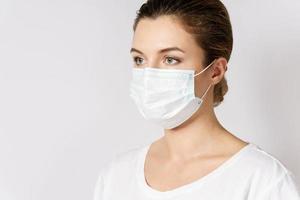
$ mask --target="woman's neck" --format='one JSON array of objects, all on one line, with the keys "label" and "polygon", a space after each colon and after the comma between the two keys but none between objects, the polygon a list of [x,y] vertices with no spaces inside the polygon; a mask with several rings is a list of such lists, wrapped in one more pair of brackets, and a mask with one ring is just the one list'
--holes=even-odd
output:
[{"label": "woman's neck", "polygon": [[[221,138],[222,133],[224,134],[226,130],[221,126],[216,117],[213,109],[208,110],[204,108],[196,112],[194,116],[178,127],[171,129],[164,129],[164,135],[161,139],[168,153],[168,157],[175,160],[178,159],[186,159],[203,154],[203,155],[207,152],[213,152],[215,145]],[[209,106],[205,106],[205,108],[212,108]]]}]

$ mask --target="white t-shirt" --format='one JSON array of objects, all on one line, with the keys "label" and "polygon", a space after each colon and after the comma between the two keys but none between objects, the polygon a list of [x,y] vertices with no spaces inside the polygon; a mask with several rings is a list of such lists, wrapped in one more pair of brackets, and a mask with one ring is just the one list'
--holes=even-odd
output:
[{"label": "white t-shirt", "polygon": [[300,200],[299,192],[299,188],[296,184],[294,175],[276,158],[263,150],[254,143],[250,143],[214,170],[203,177],[195,181],[168,191],[159,191],[149,186],[144,178],[144,165],[145,157],[151,143],[139,146],[122,153],[117,154],[114,158],[105,164],[100,170],[99,176],[94,189],[94,200],[153,200],[157,199],[188,200],[283,200]]}]

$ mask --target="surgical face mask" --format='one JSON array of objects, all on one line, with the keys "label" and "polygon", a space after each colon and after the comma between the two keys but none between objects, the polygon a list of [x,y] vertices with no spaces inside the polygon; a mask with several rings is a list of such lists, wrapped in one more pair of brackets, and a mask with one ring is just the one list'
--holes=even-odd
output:
[{"label": "surgical face mask", "polygon": [[205,96],[212,84],[210,84],[202,96],[198,97],[195,96],[194,77],[201,74],[213,64],[214,61],[206,67],[200,73],[195,74],[195,70],[187,69],[164,69],[147,67],[141,68],[132,68],[132,79],[130,83],[130,96],[134,101],[139,111],[145,119],[153,122],[166,129],[171,129],[177,127],[188,119],[199,109],[202,104],[204,96]]}]

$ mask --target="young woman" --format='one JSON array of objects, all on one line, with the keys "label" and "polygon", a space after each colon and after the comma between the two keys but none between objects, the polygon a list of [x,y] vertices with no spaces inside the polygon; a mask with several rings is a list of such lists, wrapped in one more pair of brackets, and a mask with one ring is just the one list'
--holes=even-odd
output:
[{"label": "young woman", "polygon": [[150,200],[155,199],[200,200],[300,200],[299,193],[292,173],[277,159],[261,149],[253,143],[241,140],[225,129],[217,119],[214,110],[222,101],[228,89],[225,74],[232,49],[233,41],[230,19],[227,10],[219,0],[149,0],[140,7],[133,27],[134,33],[131,51],[134,63],[132,78],[130,85],[130,95],[144,118],[164,128],[164,135],[157,140],[119,154],[101,169],[94,193],[94,200]]}]

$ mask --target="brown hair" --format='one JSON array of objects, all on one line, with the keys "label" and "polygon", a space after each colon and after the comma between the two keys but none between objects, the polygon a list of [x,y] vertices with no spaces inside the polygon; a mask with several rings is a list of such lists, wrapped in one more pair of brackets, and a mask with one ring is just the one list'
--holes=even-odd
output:
[{"label": "brown hair", "polygon": [[[223,3],[219,0],[147,0],[136,13],[137,15],[134,22],[133,28],[134,32],[138,23],[141,19],[146,18],[156,19],[158,16],[167,15],[174,16],[180,20],[187,32],[191,33],[194,37],[197,43],[204,51],[204,60],[202,64],[206,66],[216,58],[223,57],[228,61],[229,61],[232,49],[233,43],[232,29],[229,15]],[[227,80],[226,80],[225,75],[222,80],[214,86],[214,107],[218,106],[224,99],[224,96],[228,90]]]}]

